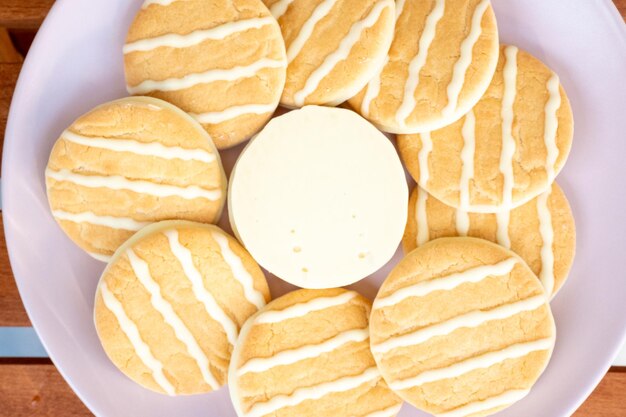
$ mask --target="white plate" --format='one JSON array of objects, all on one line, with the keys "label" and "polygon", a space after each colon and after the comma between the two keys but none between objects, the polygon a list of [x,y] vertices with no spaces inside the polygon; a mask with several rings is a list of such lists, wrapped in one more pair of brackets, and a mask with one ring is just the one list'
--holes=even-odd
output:
[{"label": "white plate", "polygon": [[[103,265],[85,255],[66,238],[49,213],[45,194],[44,169],[52,144],[67,125],[94,105],[125,95],[121,49],[128,25],[141,0],[58,0],[43,25],[24,64],[12,104],[4,146],[3,179],[4,224],[12,267],[27,311],[50,356],[70,385],[93,412],[101,416],[235,416],[225,389],[201,396],[171,398],[146,391],[122,375],[107,359],[97,339],[92,319],[94,289]],[[559,335],[552,363],[528,398],[502,413],[502,416],[569,416],[599,382],[626,335],[626,275],[623,267],[626,244],[626,168],[623,163],[626,153],[626,28],[610,0],[494,0],[502,41],[512,42],[538,56],[559,73],[572,102],[577,125],[573,150],[559,181],[571,201],[578,226],[578,253],[570,280],[553,302]],[[355,286],[369,297],[373,296],[386,271]],[[225,153],[226,166],[231,166],[241,147]],[[423,416],[410,406],[404,406],[400,416]],[[272,279],[274,296],[285,291],[287,287]]]}]

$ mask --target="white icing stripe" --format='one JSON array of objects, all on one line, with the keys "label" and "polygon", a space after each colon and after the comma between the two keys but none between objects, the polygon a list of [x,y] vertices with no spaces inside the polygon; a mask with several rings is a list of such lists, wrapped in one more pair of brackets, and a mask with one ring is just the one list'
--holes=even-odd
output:
[{"label": "white icing stripe", "polygon": [[146,143],[130,139],[125,139],[83,136],[66,130],[61,136],[63,140],[75,143],[80,145],[109,150],[117,152],[129,152],[140,155],[151,156],[167,159],[195,160],[208,163],[215,161],[216,157],[214,154],[201,149],[187,149],[177,146],[166,146],[158,142]]},{"label": "white icing stripe", "polygon": [[505,247],[510,249],[511,245],[509,231],[510,215],[510,211],[507,210],[496,213],[497,229],[497,243]]},{"label": "white icing stripe", "polygon": [[149,181],[139,180],[130,180],[121,176],[115,176],[85,175],[77,174],[65,169],[57,171],[47,169],[45,175],[57,181],[65,181],[73,183],[77,185],[92,188],[107,188],[115,190],[127,190],[138,193],[152,195],[158,197],[164,197],[175,196],[186,199],[204,198],[213,201],[218,200],[221,196],[221,190],[209,190],[196,186],[180,187],[171,185],[154,183]]},{"label": "white icing stripe", "polygon": [[257,316],[255,323],[277,323],[286,320],[304,316],[312,312],[322,310],[336,306],[342,305],[348,302],[357,296],[357,293],[350,291],[333,297],[322,297],[316,298],[304,303],[296,304],[283,310],[267,311]]},{"label": "white icing stripe", "polygon": [[229,317],[219,305],[211,293],[206,289],[202,275],[195,266],[191,251],[180,243],[178,231],[174,229],[169,230],[164,233],[169,242],[171,252],[175,256],[182,267],[186,277],[192,284],[192,288],[194,295],[198,301],[201,301],[210,317],[221,325],[225,333],[230,344],[234,346],[237,340],[238,332],[237,324]]},{"label": "white icing stripe", "polygon": [[455,225],[456,231],[459,236],[467,236],[469,232],[470,226],[470,217],[469,213],[459,209],[457,209],[455,213]]},{"label": "white icing stripe", "polygon": [[507,360],[523,357],[533,352],[552,349],[555,340],[551,338],[544,339],[512,345],[498,351],[489,352],[485,354],[467,359],[444,368],[435,369],[426,371],[413,377],[389,383],[390,388],[394,390],[403,390],[419,386],[428,383],[461,376],[475,370],[488,368]]},{"label": "white icing stripe", "polygon": [[151,38],[139,40],[134,42],[125,44],[123,48],[123,54],[140,51],[145,52],[161,47],[182,48],[190,47],[201,43],[207,40],[220,40],[236,33],[244,32],[251,29],[257,29],[273,23],[274,19],[270,17],[259,17],[225,23],[221,25],[208,29],[194,31],[185,35],[175,34],[168,34]]},{"label": "white icing stripe", "polygon": [[511,404],[523,399],[531,390],[510,390],[498,396],[489,398],[483,401],[477,401],[450,411],[442,413],[436,415],[436,417],[464,417],[478,413],[487,410]]},{"label": "white icing stripe", "polygon": [[381,80],[382,73],[384,69],[389,61],[389,57],[387,56],[382,67],[367,85],[365,91],[361,105],[361,113],[364,117],[368,117],[369,115],[371,103],[378,96],[380,92]]},{"label": "white icing stripe", "polygon": [[237,370],[238,375],[242,375],[250,372],[255,373],[263,372],[275,367],[279,366],[292,364],[307,359],[317,357],[325,353],[331,352],[340,347],[348,343],[366,341],[369,337],[369,330],[366,328],[345,331],[321,343],[312,345],[305,345],[298,348],[282,351],[270,357],[262,358],[253,358],[246,362],[242,367]]},{"label": "white icing stripe", "polygon": [[173,3],[178,0],[145,0],[142,6],[143,10],[144,9],[153,4],[164,6],[165,6],[169,5]]},{"label": "white icing stripe", "polygon": [[103,254],[91,252],[87,252],[89,255],[98,260],[103,262],[107,263],[111,260],[111,256],[110,256]]},{"label": "white icing stripe", "polygon": [[244,115],[251,114],[255,114],[259,115],[272,112],[276,109],[276,105],[272,104],[246,104],[248,105],[232,106],[221,111],[201,113],[200,114],[194,113],[189,114],[200,123],[205,124],[218,124],[235,118]]},{"label": "white icing stripe", "polygon": [[553,249],[554,233],[552,222],[552,216],[547,203],[551,193],[551,190],[540,195],[537,199],[537,209],[539,221],[539,229],[542,240],[541,255],[541,261],[542,265],[539,277],[549,297],[554,293],[554,284],[555,280],[554,271],[554,253]]},{"label": "white icing stripe", "polygon": [[490,4],[490,0],[482,0],[475,8],[472,18],[470,31],[467,37],[462,41],[459,58],[453,68],[453,72],[451,80],[447,88],[447,93],[448,103],[442,110],[443,116],[449,116],[456,111],[460,94],[465,81],[467,71],[472,61],[473,48],[482,33],[482,29],[481,25],[483,16]]},{"label": "white icing stripe", "polygon": [[507,46],[504,51],[505,57],[505,62],[503,71],[504,85],[504,90],[502,100],[501,116],[502,120],[502,147],[499,168],[503,176],[503,185],[502,206],[506,207],[510,207],[512,203],[512,196],[514,183],[513,160],[516,148],[516,144],[512,131],[514,116],[514,112],[513,108],[516,95],[517,63],[517,58],[518,48],[513,46]]},{"label": "white icing stripe", "polygon": [[384,353],[397,348],[416,345],[420,344],[434,337],[439,336],[447,335],[460,328],[470,328],[479,326],[484,323],[495,320],[500,320],[508,318],[526,311],[530,311],[538,309],[546,304],[546,299],[543,294],[488,310],[477,310],[457,316],[446,321],[422,328],[410,333],[390,338],[381,343],[372,346],[372,351]]},{"label": "white icing stripe", "polygon": [[557,112],[561,105],[561,101],[559,77],[553,73],[547,83],[547,89],[549,93],[549,98],[545,107],[545,117],[544,140],[547,151],[546,170],[549,183],[553,181],[555,177],[555,165],[559,154],[559,150],[556,141],[558,126],[558,119]]},{"label": "white icing stripe", "polygon": [[164,320],[173,330],[177,339],[179,339],[186,347],[189,354],[196,362],[206,383],[214,390],[218,389],[220,385],[210,371],[209,360],[198,344],[198,343],[184,323],[176,313],[171,304],[162,297],[161,290],[158,284],[152,277],[147,263],[136,255],[132,249],[128,249],[126,253],[134,273],[142,285],[149,293],[152,306],[162,315]]},{"label": "white icing stripe", "polygon": [[418,160],[420,172],[419,184],[423,187],[426,187],[430,176],[428,160],[433,147],[431,136],[430,132],[420,134],[421,142],[422,146],[418,154]]},{"label": "white icing stripe", "polygon": [[510,273],[518,262],[517,258],[510,258],[493,265],[485,265],[468,269],[464,271],[451,274],[446,276],[438,277],[399,289],[390,295],[382,298],[376,298],[374,304],[374,308],[382,308],[395,305],[404,300],[411,297],[422,297],[432,292],[444,290],[448,291],[466,283],[476,283],[492,276],[502,276]]},{"label": "white icing stripe", "polygon": [[243,78],[248,78],[254,76],[259,70],[269,68],[279,68],[284,67],[285,63],[281,60],[274,60],[266,58],[262,58],[249,65],[243,66],[238,66],[227,69],[212,69],[202,73],[193,73],[180,78],[171,78],[164,80],[146,80],[135,86],[127,86],[128,92],[133,95],[144,94],[154,91],[176,91],[189,88],[199,84],[209,83],[219,81],[232,81]]},{"label": "white icing stripe", "polygon": [[266,402],[255,403],[245,415],[247,417],[261,417],[286,407],[292,407],[308,400],[317,400],[329,394],[348,391],[356,388],[368,382],[380,379],[380,373],[376,367],[366,369],[361,375],[344,377],[333,381],[323,383],[309,387],[299,388],[289,395],[278,395]]},{"label": "white icing stripe", "polygon": [[415,216],[416,214],[417,232],[417,246],[420,246],[429,240],[429,234],[428,217],[426,205],[428,197],[428,193],[422,187],[426,186],[430,176],[428,159],[432,149],[432,142],[430,132],[425,132],[420,135],[422,145],[418,153],[418,160],[420,173]]},{"label": "white icing stripe", "polygon": [[280,0],[276,2],[270,7],[270,12],[275,19],[278,20],[281,16],[285,14],[288,8],[294,0]]},{"label": "white icing stripe", "polygon": [[406,126],[406,120],[412,113],[416,105],[415,92],[419,84],[419,79],[420,73],[426,62],[430,46],[435,37],[437,24],[444,15],[445,7],[445,0],[435,0],[435,4],[432,10],[426,19],[424,29],[420,37],[418,53],[411,61],[408,68],[408,75],[405,84],[402,102],[396,113],[396,120],[399,126]]},{"label": "white icing stripe", "polygon": [[163,372],[163,364],[154,357],[149,347],[143,340],[136,325],[127,315],[123,308],[122,304],[108,288],[106,283],[103,279],[99,285],[100,291],[106,308],[113,313],[116,318],[120,328],[129,340],[140,360],[150,369],[152,377],[159,386],[169,395],[176,395],[175,387],[169,382]]},{"label": "white icing stripe", "polygon": [[53,210],[52,213],[57,219],[69,221],[76,223],[85,223],[117,229],[133,231],[137,231],[151,223],[149,222],[140,222],[131,218],[110,216],[102,215],[98,215],[92,212],[88,211],[77,213],[72,213],[61,210]]},{"label": "white icing stripe", "polygon": [[476,124],[475,123],[475,115],[473,111],[470,111],[465,117],[464,123],[462,129],[462,136],[464,143],[462,150],[460,154],[462,169],[459,188],[459,199],[460,207],[466,207],[470,206],[470,182],[474,176],[475,137]]},{"label": "white icing stripe", "polygon": [[418,186],[416,204],[415,215],[417,228],[416,243],[418,247],[429,241],[429,226],[428,222],[427,201],[429,196],[427,192],[423,189]]},{"label": "white icing stripe", "polygon": [[[460,154],[462,165],[462,169],[459,190],[459,199],[460,207],[468,207],[470,204],[470,182],[474,175],[475,136],[475,115],[472,110],[466,115],[462,130],[462,135],[464,142],[462,150]],[[470,228],[470,218],[469,213],[461,208],[456,210],[455,218],[457,234],[461,236],[467,236]]]},{"label": "white icing stripe", "polygon": [[[380,93],[381,81],[381,77],[384,70],[389,61],[389,56],[387,56],[382,67],[367,85],[361,106],[361,113],[364,117],[368,117],[369,115],[371,103]],[[404,9],[405,0],[397,0],[395,8],[395,19],[396,25]]]},{"label": "white icing stripe", "polygon": [[402,403],[400,403],[400,404],[386,408],[381,410],[375,411],[364,416],[362,417],[393,417],[397,415],[402,407]]},{"label": "white icing stripe", "polygon": [[212,236],[220,248],[221,254],[222,257],[230,269],[235,279],[243,288],[245,298],[258,309],[259,309],[266,305],[265,298],[261,292],[255,289],[254,284],[254,280],[252,276],[245,267],[240,257],[235,254],[230,247],[228,239],[225,235],[218,233],[212,233]]},{"label": "white icing stripe", "polygon": [[398,21],[404,10],[404,5],[405,7],[406,0],[396,0],[396,10],[395,19],[397,24],[397,20]]},{"label": "white icing stripe", "polygon": [[335,4],[337,0],[323,0],[313,11],[311,15],[302,26],[298,34],[287,48],[287,62],[290,63],[296,58],[313,32],[316,24],[328,14]]},{"label": "white icing stripe", "polygon": [[335,67],[339,62],[345,60],[349,55],[352,48],[360,39],[363,32],[367,29],[375,25],[384,10],[394,5],[390,0],[381,0],[373,6],[369,14],[363,19],[353,24],[347,34],[341,41],[337,49],[325,58],[321,65],[313,71],[306,81],[304,87],[294,94],[294,101],[297,106],[302,106],[308,96],[314,92],[318,88],[319,84]]}]

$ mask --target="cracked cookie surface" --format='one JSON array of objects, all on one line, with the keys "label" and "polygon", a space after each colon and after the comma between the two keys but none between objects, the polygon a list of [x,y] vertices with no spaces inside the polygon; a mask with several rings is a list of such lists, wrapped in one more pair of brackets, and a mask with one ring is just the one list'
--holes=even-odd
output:
[{"label": "cracked cookie surface", "polygon": [[147,97],[131,97],[103,104],[80,117],[62,133],[52,149],[45,174],[48,200],[54,217],[66,234],[81,248],[97,259],[107,261],[119,246],[137,231],[149,224],[160,220],[175,219],[214,223],[219,219],[226,199],[227,182],[219,155],[211,139],[201,126],[181,110],[164,101]]},{"label": "cracked cookie surface", "polygon": [[287,416],[369,416],[392,417],[398,414],[402,401],[388,389],[377,368],[369,348],[368,318],[371,306],[369,301],[355,292],[341,289],[301,290],[292,292],[271,302],[244,325],[229,369],[229,386],[232,400],[239,417]]},{"label": "cracked cookie surface", "polygon": [[97,288],[94,312],[96,330],[106,354],[119,369],[135,382],[150,390],[171,395],[195,394],[216,390],[227,382],[228,363],[240,329],[244,322],[270,299],[269,289],[262,271],[253,259],[237,241],[216,226],[182,221],[168,221],[151,225],[136,234],[118,250],[103,274]]},{"label": "cracked cookie surface", "polygon": [[485,94],[474,108],[456,122],[444,128],[427,133],[398,136],[399,153],[412,177],[428,192],[446,204],[470,212],[494,213],[513,209],[547,191],[567,160],[573,140],[573,117],[569,101],[557,75],[536,58],[514,46],[503,46],[495,75]]},{"label": "cracked cookie surface", "polygon": [[408,219],[402,242],[404,253],[408,254],[417,247],[429,241],[442,237],[468,236],[490,240],[510,249],[522,257],[532,270],[540,279],[549,294],[553,297],[566,281],[575,256],[576,230],[573,215],[566,196],[561,188],[554,182],[550,190],[525,204],[509,212],[495,214],[481,213],[470,213],[455,209],[441,202],[419,187],[414,189],[409,200]]},{"label": "cracked cookie surface", "polygon": [[553,349],[555,338],[554,320],[541,283],[524,262],[512,252],[491,242],[474,238],[438,238],[412,251],[397,265],[384,282],[374,302],[370,320],[371,348],[379,368],[391,389],[417,408],[439,416],[484,416],[493,414],[524,397],[546,367]]}]

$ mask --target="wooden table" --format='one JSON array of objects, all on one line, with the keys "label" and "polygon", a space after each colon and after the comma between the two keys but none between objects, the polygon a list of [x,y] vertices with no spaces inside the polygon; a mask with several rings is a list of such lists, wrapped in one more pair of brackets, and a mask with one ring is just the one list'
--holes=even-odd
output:
[{"label": "wooden table", "polygon": [[[91,416],[90,412],[80,401],[65,382],[49,359],[22,358],[0,358],[0,417],[45,416]],[[0,145],[3,141],[7,115],[13,91],[22,63],[22,57],[27,50],[37,29],[53,4],[53,0],[0,0]],[[626,369],[613,367],[607,374],[591,396],[575,414],[575,417],[626,417]],[[3,228],[0,227],[0,326],[30,326],[30,322],[22,305],[13,277],[7,254]],[[626,17],[626,0],[614,0],[622,15]]]}]

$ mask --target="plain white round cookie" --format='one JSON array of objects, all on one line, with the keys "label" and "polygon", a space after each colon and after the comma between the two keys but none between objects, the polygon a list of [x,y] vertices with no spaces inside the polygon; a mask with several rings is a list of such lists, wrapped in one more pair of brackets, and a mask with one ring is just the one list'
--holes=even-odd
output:
[{"label": "plain white round cookie", "polygon": [[384,265],[393,255],[402,236],[407,217],[408,190],[404,171],[393,145],[380,131],[355,113],[345,109],[308,106],[272,120],[243,151],[233,170],[229,190],[229,212],[231,225],[239,239],[261,266],[289,283],[305,288],[329,288],[347,285],[366,277]]}]

